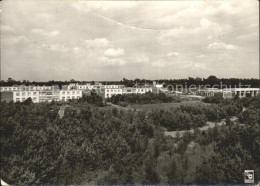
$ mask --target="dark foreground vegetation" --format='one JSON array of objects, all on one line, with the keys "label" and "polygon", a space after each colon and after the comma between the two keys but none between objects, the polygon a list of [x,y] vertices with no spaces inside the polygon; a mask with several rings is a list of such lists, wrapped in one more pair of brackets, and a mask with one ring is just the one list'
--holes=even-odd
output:
[{"label": "dark foreground vegetation", "polygon": [[[243,172],[248,169],[255,171],[255,182],[260,181],[260,138],[259,121],[260,97],[252,98],[224,100],[214,104],[193,106],[184,106],[166,111],[154,111],[150,113],[143,112],[121,111],[116,109],[102,110],[95,106],[80,107],[80,103],[66,109],[63,119],[58,118],[59,107],[56,103],[46,104],[48,103],[34,104],[29,100],[22,103],[1,103],[0,107],[1,123],[1,178],[10,184],[94,184],[154,183],[188,184],[195,183],[199,184],[212,183],[244,183]],[[164,136],[161,125],[173,130],[182,128],[186,129],[201,126],[206,121],[217,121],[226,118],[226,125],[203,131],[196,129],[193,134],[187,132],[182,138],[173,138],[169,136]],[[231,116],[238,116],[239,120],[233,123],[229,118]],[[189,123],[189,127],[184,125]]]}]

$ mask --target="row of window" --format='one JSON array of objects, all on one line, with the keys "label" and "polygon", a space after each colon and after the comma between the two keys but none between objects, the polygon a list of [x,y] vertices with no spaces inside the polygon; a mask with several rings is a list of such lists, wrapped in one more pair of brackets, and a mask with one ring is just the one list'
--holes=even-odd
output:
[{"label": "row of window", "polygon": [[[19,95],[23,96],[27,96],[25,95],[30,96],[31,94],[31,92],[22,92],[21,95],[19,91],[18,93],[17,91],[16,96],[21,96]],[[33,92],[34,97],[36,94],[37,96],[37,92]]]},{"label": "row of window", "polygon": [[[26,100],[28,98],[16,98],[16,101],[20,101],[21,102]],[[37,98],[35,97],[32,98],[33,101],[37,101]]]},{"label": "row of window", "polygon": [[1,90],[17,90],[19,88],[13,87],[8,87],[10,88],[6,87],[1,87]]},{"label": "row of window", "polygon": [[77,99],[75,98],[79,99],[81,97],[79,96],[73,96],[70,98],[70,96],[65,97],[67,98],[63,97],[62,96],[62,100],[68,99]]},{"label": "row of window", "polygon": [[[122,89],[124,90],[118,89],[120,90],[114,89],[111,90],[107,89],[107,92],[135,92],[136,90],[136,89],[128,89],[126,90]],[[137,92],[147,92],[152,90],[149,89],[138,89],[137,88]]]},{"label": "row of window", "polygon": [[[72,95],[75,95],[76,92],[74,91],[72,91]],[[66,92],[64,91],[63,90],[62,95],[65,95]],[[80,91],[77,91],[77,94],[80,95]],[[67,94],[70,94],[70,91],[67,91]]]},{"label": "row of window", "polygon": [[[53,87],[29,87],[30,90],[49,90]],[[1,87],[1,90],[18,90],[18,87]],[[19,87],[20,90],[29,88],[27,87]]]},{"label": "row of window", "polygon": [[[81,97],[79,96],[73,96],[70,98],[70,96],[66,97],[67,98],[63,97],[62,96],[62,100],[69,99],[79,99]],[[16,101],[18,101],[22,102],[26,100],[28,98],[16,98]],[[35,97],[32,98],[33,101],[37,101],[37,98]],[[45,100],[40,100],[43,101]]]}]

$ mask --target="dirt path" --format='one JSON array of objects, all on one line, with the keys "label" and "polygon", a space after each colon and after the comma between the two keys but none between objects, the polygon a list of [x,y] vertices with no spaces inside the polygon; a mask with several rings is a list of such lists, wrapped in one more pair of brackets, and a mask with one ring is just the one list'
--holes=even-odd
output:
[{"label": "dirt path", "polygon": [[8,186],[8,184],[1,179],[1,185],[4,186]]},{"label": "dirt path", "polygon": [[[202,131],[205,131],[209,129],[210,128],[214,128],[216,126],[221,126],[226,124],[225,119],[222,120],[222,121],[218,123],[212,122],[207,122],[207,125],[202,127],[196,128],[199,129]],[[185,132],[187,132],[194,133],[194,129],[190,129],[192,130],[188,130],[176,131],[165,132],[163,133],[167,136],[172,136],[174,139],[179,131],[179,137],[182,137]],[[232,116],[231,121],[235,121],[239,118],[235,117],[233,117]]]},{"label": "dirt path", "polygon": [[66,108],[70,106],[67,105],[62,105],[59,110],[58,113],[58,114],[60,118],[61,119],[64,115],[64,113]]},{"label": "dirt path", "polygon": [[107,105],[109,105],[118,109],[120,109],[130,111],[141,111],[139,109],[135,109],[128,106],[127,107],[123,107],[119,105],[114,104],[110,102],[107,102]]}]

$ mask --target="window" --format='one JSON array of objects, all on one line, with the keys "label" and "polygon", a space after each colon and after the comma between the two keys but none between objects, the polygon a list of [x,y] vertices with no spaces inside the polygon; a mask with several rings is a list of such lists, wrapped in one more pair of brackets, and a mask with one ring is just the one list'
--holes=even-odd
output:
[{"label": "window", "polygon": [[68,96],[67,99],[70,99],[70,96]]},{"label": "window", "polygon": [[65,95],[65,92],[62,92],[62,95]]},{"label": "window", "polygon": [[75,91],[73,91],[72,93],[74,96],[75,92]]},{"label": "window", "polygon": [[34,96],[33,101],[36,101],[36,97],[35,98]]},{"label": "window", "polygon": [[25,101],[25,98],[22,98],[22,101]]},{"label": "window", "polygon": [[72,96],[72,99],[75,99],[75,96]]},{"label": "window", "polygon": [[70,94],[69,90],[67,93],[68,94]]},{"label": "window", "polygon": [[22,92],[22,96],[25,96],[25,92]]},{"label": "window", "polygon": [[20,99],[18,98],[16,98],[16,101],[20,101]]},{"label": "window", "polygon": [[18,91],[16,94],[16,96],[19,96],[20,95]]},{"label": "window", "polygon": [[77,91],[78,96],[80,93],[80,91]]},{"label": "window", "polygon": [[35,92],[33,92],[34,97],[37,93]]},{"label": "window", "polygon": [[29,92],[27,93],[28,97],[31,93]]}]

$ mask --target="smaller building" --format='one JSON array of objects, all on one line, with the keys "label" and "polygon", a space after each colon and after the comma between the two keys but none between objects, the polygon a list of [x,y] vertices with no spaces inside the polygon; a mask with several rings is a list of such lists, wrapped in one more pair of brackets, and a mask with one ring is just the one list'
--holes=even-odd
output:
[{"label": "smaller building", "polygon": [[19,91],[21,90],[15,90],[17,91],[13,91],[13,100],[14,102],[18,102],[18,101],[22,102],[29,98],[31,98],[33,102],[38,103],[39,103],[39,91],[33,91],[23,90]]},{"label": "smaller building", "polygon": [[113,95],[122,94],[120,95],[125,94],[145,94],[147,92],[153,92],[153,88],[151,87],[140,87],[136,88],[130,87],[126,87],[122,88],[104,88],[104,90],[103,94],[105,95],[101,97],[108,98],[109,98],[113,96]]},{"label": "smaller building", "polygon": [[223,90],[222,89],[214,88],[206,88],[202,89],[199,89],[197,92],[198,95],[203,96],[209,97],[207,96],[213,96],[217,93],[223,93]]},{"label": "smaller building", "polygon": [[82,97],[82,90],[68,90],[64,89],[60,91],[59,92],[59,101],[66,101],[74,99],[78,99]]},{"label": "smaller building", "polygon": [[239,96],[240,98],[245,97],[253,97],[258,95],[260,91],[260,88],[234,88],[230,90],[233,92],[234,92],[234,94]]}]

